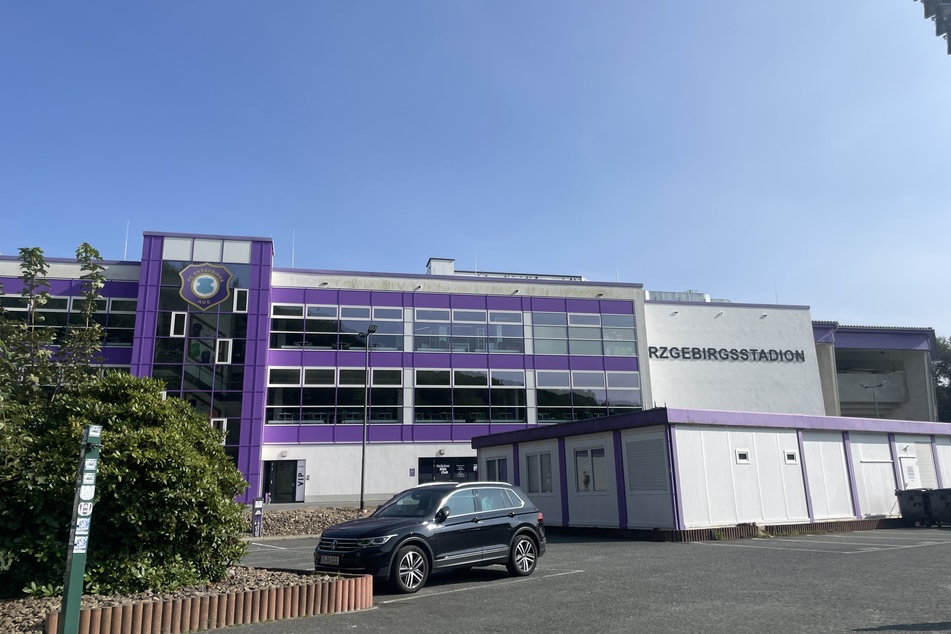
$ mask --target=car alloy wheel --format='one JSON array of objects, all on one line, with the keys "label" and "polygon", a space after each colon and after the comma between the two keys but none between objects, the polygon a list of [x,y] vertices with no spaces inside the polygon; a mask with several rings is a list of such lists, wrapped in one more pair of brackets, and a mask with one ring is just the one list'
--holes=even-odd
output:
[{"label": "car alloy wheel", "polygon": [[516,539],[512,546],[509,561],[507,564],[507,568],[510,573],[515,576],[528,576],[534,571],[537,561],[537,549],[534,541],[526,535],[520,535]]},{"label": "car alloy wheel", "polygon": [[414,593],[424,585],[428,577],[429,569],[428,561],[421,549],[415,546],[407,546],[400,549],[394,562],[394,568],[393,583],[396,590],[402,593]]}]

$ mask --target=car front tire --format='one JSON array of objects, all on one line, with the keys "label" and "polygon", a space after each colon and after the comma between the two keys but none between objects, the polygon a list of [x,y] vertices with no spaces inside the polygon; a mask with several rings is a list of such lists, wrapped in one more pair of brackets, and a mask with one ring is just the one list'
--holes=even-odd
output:
[{"label": "car front tire", "polygon": [[393,568],[391,577],[392,585],[397,592],[405,594],[415,593],[427,582],[429,571],[429,564],[425,554],[419,547],[410,545],[399,549],[393,563]]},{"label": "car front tire", "polygon": [[510,574],[514,576],[527,576],[532,574],[537,564],[538,552],[535,542],[528,536],[523,534],[518,536],[513,543],[511,548],[509,560],[506,565]]}]

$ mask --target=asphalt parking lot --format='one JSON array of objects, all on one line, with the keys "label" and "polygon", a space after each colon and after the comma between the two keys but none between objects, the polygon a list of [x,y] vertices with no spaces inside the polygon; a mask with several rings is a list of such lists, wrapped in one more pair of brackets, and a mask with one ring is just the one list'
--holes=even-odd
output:
[{"label": "asphalt parking lot", "polygon": [[[392,594],[385,588],[375,588],[375,608],[368,611],[230,628],[242,634],[311,634],[347,631],[416,634],[429,631],[508,632],[698,633],[833,632],[951,632],[951,529],[919,528],[679,544],[638,542],[553,536],[549,540],[549,549],[532,577],[514,579],[501,566],[433,576],[421,592],[408,596]],[[314,538],[252,541],[245,565],[311,570]]]}]

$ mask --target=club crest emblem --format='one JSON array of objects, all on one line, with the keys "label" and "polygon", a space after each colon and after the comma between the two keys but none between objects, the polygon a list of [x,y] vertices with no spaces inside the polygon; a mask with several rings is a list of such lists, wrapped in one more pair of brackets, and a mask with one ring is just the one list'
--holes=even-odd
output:
[{"label": "club crest emblem", "polygon": [[182,281],[180,295],[185,301],[203,311],[222,303],[229,298],[232,275],[226,267],[206,263],[201,264],[191,264],[180,270],[180,276]]}]

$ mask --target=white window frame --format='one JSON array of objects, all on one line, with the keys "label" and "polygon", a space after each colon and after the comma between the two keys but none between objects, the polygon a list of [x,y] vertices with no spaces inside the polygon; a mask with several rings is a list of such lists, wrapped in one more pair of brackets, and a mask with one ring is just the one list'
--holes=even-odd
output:
[{"label": "white window frame", "polygon": [[[299,366],[284,367],[282,366],[272,366],[267,368],[268,372],[267,379],[268,377],[268,387],[293,387],[302,385],[303,375],[303,369]],[[271,381],[271,373],[276,370],[294,370],[298,372],[298,381],[295,383],[275,383]]]},{"label": "white window frame", "polygon": [[233,339],[218,339],[216,343],[216,348],[215,365],[229,365],[232,363]]},{"label": "white window frame", "polygon": [[744,448],[736,448],[735,451],[736,464],[751,464],[751,450]]},{"label": "white window frame", "polygon": [[228,424],[228,418],[212,418],[210,421],[211,426],[213,428],[221,433],[221,444],[224,445],[226,441]]},{"label": "white window frame", "polygon": [[[184,338],[186,335],[188,318],[187,320],[188,312],[180,312],[176,311],[171,313],[171,318],[169,336],[175,338]],[[176,328],[177,323],[179,327]]]},{"label": "white window frame", "polygon": [[[593,452],[598,451],[602,452],[602,460],[604,460],[604,476],[605,480],[609,479],[607,460],[608,458],[608,453],[605,446],[601,445],[594,445],[577,447],[573,448],[572,453],[573,461],[575,472],[575,493],[583,495],[596,494],[605,494],[609,492],[608,482],[600,482],[595,478],[594,459]],[[590,480],[591,488],[585,489],[583,480],[581,474],[577,472],[579,464],[579,454],[586,454],[587,465],[590,472]],[[581,473],[586,473],[583,469]]]},{"label": "white window frame", "polygon": [[248,289],[238,288],[234,289],[233,308],[233,312],[240,314],[248,313],[249,299],[249,293]]},{"label": "white window frame", "polygon": [[[527,480],[526,484],[529,495],[546,495],[554,493],[553,480],[552,453],[549,449],[549,451],[535,451],[526,454],[526,474]],[[535,469],[537,470],[537,475],[539,485],[537,490],[533,490],[532,484],[533,458],[536,459]],[[542,457],[548,456],[548,466],[547,479],[544,471]]]}]

